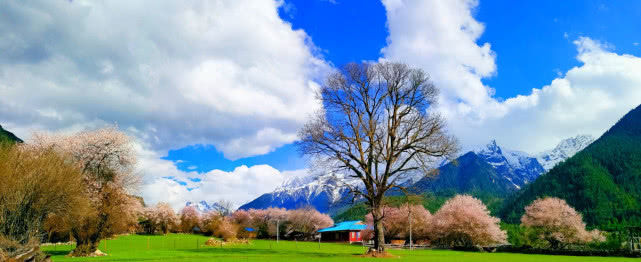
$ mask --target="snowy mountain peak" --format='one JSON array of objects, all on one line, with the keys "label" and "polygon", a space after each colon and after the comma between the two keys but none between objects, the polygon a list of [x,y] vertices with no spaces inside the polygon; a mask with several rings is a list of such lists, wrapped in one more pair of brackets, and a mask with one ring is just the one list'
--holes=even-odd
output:
[{"label": "snowy mountain peak", "polygon": [[554,149],[543,152],[537,155],[537,159],[545,169],[546,171],[552,169],[555,165],[564,160],[572,156],[578,152],[582,150],[590,144],[595,140],[593,136],[589,135],[579,135],[575,137],[562,140]]},{"label": "snowy mountain peak", "polygon": [[477,146],[471,151],[483,159],[495,169],[500,174],[507,179],[517,188],[519,188],[537,178],[544,170],[535,158],[524,152],[505,149],[500,146],[494,138],[487,144],[483,146]]},{"label": "snowy mountain peak", "polygon": [[200,213],[206,213],[212,211],[223,211],[225,208],[221,206],[217,203],[214,203],[208,204],[205,200],[198,202],[192,202],[190,201],[186,202],[185,206],[192,206],[196,208]]},{"label": "snowy mountain peak", "polygon": [[488,144],[481,146],[477,147],[471,151],[475,152],[476,154],[487,155],[500,155],[502,154],[502,150],[500,146],[497,143],[495,139],[492,139]]}]

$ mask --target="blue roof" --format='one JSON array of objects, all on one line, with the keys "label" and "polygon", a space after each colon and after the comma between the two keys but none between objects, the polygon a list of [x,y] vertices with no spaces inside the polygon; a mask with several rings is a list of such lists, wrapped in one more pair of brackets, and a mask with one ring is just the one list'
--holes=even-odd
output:
[{"label": "blue roof", "polygon": [[349,221],[341,222],[337,224],[332,227],[330,227],[318,230],[318,232],[322,232],[343,231],[354,231],[365,230],[368,226],[362,223],[363,222],[356,220],[358,221]]},{"label": "blue roof", "polygon": [[246,227],[245,228],[244,227],[245,231],[252,232],[256,230],[254,228]]}]

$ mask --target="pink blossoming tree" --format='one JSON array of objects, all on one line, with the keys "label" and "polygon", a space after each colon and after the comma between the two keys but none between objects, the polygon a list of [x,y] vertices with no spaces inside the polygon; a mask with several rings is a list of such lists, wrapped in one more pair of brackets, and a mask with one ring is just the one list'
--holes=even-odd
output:
[{"label": "pink blossoming tree", "polygon": [[588,231],[585,228],[586,226],[582,219],[582,215],[566,203],[566,201],[558,198],[549,197],[541,199],[538,199],[525,208],[525,213],[521,219],[522,226],[530,230],[529,238],[532,246],[539,247],[557,249],[564,248],[571,244],[580,244],[595,241],[605,241],[604,237],[598,230]]},{"label": "pink blossoming tree", "polygon": [[303,208],[299,209],[293,210],[288,211],[288,221],[287,234],[296,234],[300,237],[304,239],[309,239],[320,229],[332,226],[334,223],[332,219],[327,214],[323,214],[312,208]]},{"label": "pink blossoming tree", "polygon": [[182,232],[187,233],[192,233],[195,227],[201,227],[200,223],[201,219],[200,214],[196,208],[192,206],[186,206],[181,210],[180,215],[180,227]]},{"label": "pink blossoming tree", "polygon": [[133,203],[131,193],[139,183],[140,178],[134,171],[137,161],[132,139],[115,127],[110,127],[91,131],[85,131],[70,135],[34,134],[28,145],[32,147],[50,148],[71,156],[74,162],[79,165],[83,173],[84,189],[91,205],[89,211],[75,218],[71,228],[72,235],[76,241],[76,247],[72,253],[75,257],[89,255],[95,252],[101,239],[106,236],[110,224],[114,224],[112,220],[121,218],[123,211]]},{"label": "pink blossoming tree", "polygon": [[[382,223],[384,230],[384,234],[388,242],[391,239],[409,239],[410,227],[410,219],[412,224],[412,239],[415,240],[427,239],[432,216],[430,212],[421,205],[411,205],[405,204],[398,207],[394,207],[386,206],[382,208],[382,212],[383,216]],[[367,224],[371,226],[373,225],[373,218],[371,213],[367,214],[365,219]],[[368,240],[373,237],[373,231],[369,229],[364,232],[365,239]]]},{"label": "pink blossoming tree", "polygon": [[164,202],[159,202],[152,210],[150,219],[152,223],[159,230],[164,234],[166,234],[178,225],[179,221],[173,209],[169,204]]},{"label": "pink blossoming tree", "polygon": [[468,195],[458,195],[453,198],[448,200],[434,215],[431,229],[432,243],[437,245],[450,247],[461,246],[469,247],[474,246],[483,246],[506,243],[507,236],[506,232],[501,230],[499,226],[500,219],[491,216],[486,206],[480,200]]}]

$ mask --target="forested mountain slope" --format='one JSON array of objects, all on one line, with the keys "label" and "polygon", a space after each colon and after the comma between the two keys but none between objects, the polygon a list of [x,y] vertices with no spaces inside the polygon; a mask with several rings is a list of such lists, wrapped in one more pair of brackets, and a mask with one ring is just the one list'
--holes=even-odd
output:
[{"label": "forested mountain slope", "polygon": [[596,141],[572,157],[562,162],[522,190],[517,195],[506,202],[500,213],[504,220],[511,223],[518,223],[524,208],[534,200],[541,197],[552,196],[564,199],[584,215],[584,219],[589,225],[603,227],[629,225],[641,225],[641,106],[630,111]]}]

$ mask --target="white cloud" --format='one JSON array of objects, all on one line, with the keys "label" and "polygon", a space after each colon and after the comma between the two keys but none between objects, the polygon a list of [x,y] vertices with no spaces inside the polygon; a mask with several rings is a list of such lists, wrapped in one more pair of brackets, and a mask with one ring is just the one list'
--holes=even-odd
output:
[{"label": "white cloud", "polygon": [[[153,205],[159,202],[167,202],[178,211],[184,206],[187,201],[203,201],[214,202],[222,199],[234,202],[236,207],[248,202],[265,193],[270,192],[283,183],[284,179],[306,174],[308,170],[280,171],[268,165],[257,165],[249,167],[242,165],[229,172],[218,170],[213,170],[209,172],[200,174],[196,172],[185,172],[177,169],[172,161],[160,159],[159,155],[138,145],[140,171],[144,178],[140,191],[147,205]],[[178,182],[187,183],[183,186]],[[198,182],[193,181],[200,178]]]},{"label": "white cloud", "polygon": [[[150,204],[165,200],[177,209],[187,201],[227,199],[241,204],[275,188],[288,173],[266,166],[239,167],[230,173],[217,170],[204,174],[179,171],[173,162],[161,158],[168,150],[195,144],[214,144],[228,159],[264,154],[295,140],[297,131],[308,115],[320,107],[314,97],[318,79],[329,67],[316,53],[316,48],[303,30],[292,30],[292,26],[279,18],[278,10],[285,2],[244,0],[224,1],[58,1],[0,1],[0,124],[25,139],[34,130],[70,132],[117,123],[119,127],[137,138],[141,173],[144,177],[141,193]],[[202,178],[201,182],[192,182],[191,178]]]},{"label": "white cloud", "polygon": [[483,85],[481,79],[496,74],[495,56],[488,43],[476,44],[483,31],[483,25],[474,19],[473,12],[479,2],[470,0],[444,1],[418,1],[384,0],[387,12],[390,34],[387,47],[383,49],[384,59],[403,61],[422,68],[431,75],[435,84],[443,90],[438,110],[448,119],[450,130],[461,139],[462,143],[466,145],[484,143],[494,137],[510,148],[532,153],[551,148],[562,139],[579,134],[600,135],[628,111],[641,103],[641,58],[612,52],[613,46],[594,41],[589,38],[580,38],[575,42],[579,54],[576,58],[583,64],[561,74],[548,85],[539,89],[533,89],[531,94],[518,96],[501,101],[495,98],[493,88]]},{"label": "white cloud", "polygon": [[539,89],[533,89],[531,94],[514,97],[506,100],[500,104],[504,113],[489,117],[479,124],[456,120],[465,118],[460,115],[451,119],[452,130],[457,130],[464,137],[497,137],[514,148],[534,152],[553,147],[560,140],[578,134],[591,134],[598,137],[626,113],[641,103],[641,58],[628,55],[621,55],[608,51],[606,46],[587,38],[581,38],[575,42],[579,53],[577,59],[583,64],[567,71],[564,76],[554,79],[550,84]]},{"label": "white cloud", "polygon": [[0,122],[25,137],[31,129],[59,130],[80,129],[114,123],[129,131],[158,152],[193,144],[213,144],[231,159],[267,153],[282,145],[293,142],[297,131],[307,115],[319,107],[314,97],[315,79],[330,67],[314,53],[315,48],[303,30],[294,30],[277,15],[282,1],[246,1],[139,1],[134,3],[115,1],[47,1],[23,2],[3,1],[0,5],[0,50]]},{"label": "white cloud", "polygon": [[[484,30],[484,25],[475,20],[471,11],[478,5],[476,1],[457,0],[449,1],[418,1],[384,0],[387,13],[389,30],[388,45],[382,50],[385,59],[400,61],[423,68],[432,78],[441,90],[441,103],[448,107],[454,107],[461,111],[470,112],[473,108],[480,107],[496,106],[496,101],[490,97],[494,94],[494,90],[482,84],[481,78],[494,75],[496,71],[495,56],[488,42],[478,46],[476,42]],[[485,117],[486,112],[474,112],[475,117],[480,118]]]}]

